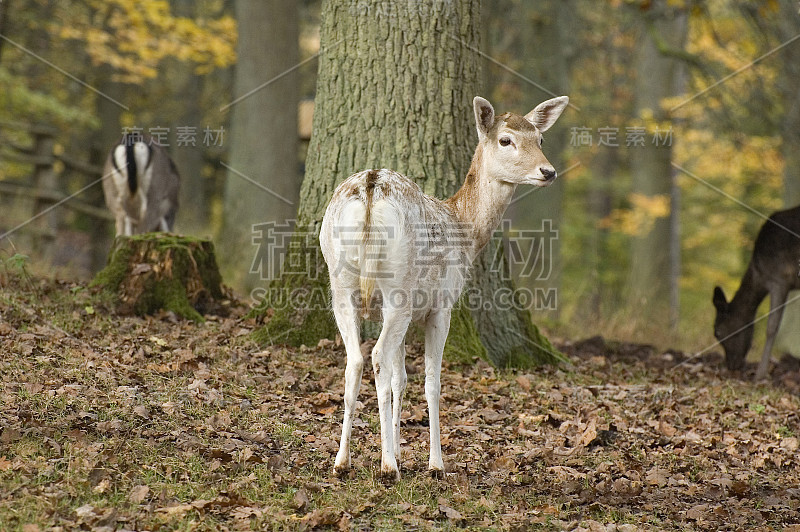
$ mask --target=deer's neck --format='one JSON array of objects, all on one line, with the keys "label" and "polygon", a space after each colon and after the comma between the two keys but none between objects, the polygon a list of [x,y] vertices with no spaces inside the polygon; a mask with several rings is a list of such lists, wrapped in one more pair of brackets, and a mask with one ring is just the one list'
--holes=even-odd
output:
[{"label": "deer's neck", "polygon": [[730,303],[731,310],[750,319],[755,315],[758,307],[768,293],[768,290],[759,282],[751,264],[746,271],[744,275],[740,286]]},{"label": "deer's neck", "polygon": [[482,144],[478,144],[469,170],[462,186],[453,196],[446,201],[460,223],[465,224],[472,237],[471,249],[469,253],[470,259],[474,259],[491,238],[511,200],[516,188],[516,184],[511,184],[491,179],[485,169]]}]

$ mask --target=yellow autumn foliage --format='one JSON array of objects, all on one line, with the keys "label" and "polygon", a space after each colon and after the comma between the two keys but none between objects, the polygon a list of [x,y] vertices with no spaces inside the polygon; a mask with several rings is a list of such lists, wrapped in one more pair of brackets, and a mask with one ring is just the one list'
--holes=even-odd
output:
[{"label": "yellow autumn foliage", "polygon": [[194,62],[198,74],[208,73],[216,68],[229,66],[235,62],[236,22],[232,17],[226,16],[215,19],[194,20],[189,18],[172,16],[168,2],[163,0],[144,0],[134,3],[121,0],[88,0],[88,12],[72,9],[67,4],[60,15],[48,26],[52,33],[61,39],[82,41],[93,65],[109,65],[116,70],[115,78],[119,81],[133,83],[158,76],[160,63],[168,57]]},{"label": "yellow autumn foliage", "polygon": [[634,236],[646,234],[651,230],[656,220],[670,215],[670,198],[666,194],[650,196],[638,193],[632,193],[627,196],[631,207],[612,210],[610,215],[599,221],[598,226],[604,229],[611,229],[630,236]]}]

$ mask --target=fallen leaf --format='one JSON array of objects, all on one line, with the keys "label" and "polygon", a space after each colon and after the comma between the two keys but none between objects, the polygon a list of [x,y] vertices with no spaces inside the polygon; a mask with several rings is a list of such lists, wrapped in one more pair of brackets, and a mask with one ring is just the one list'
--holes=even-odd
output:
[{"label": "fallen leaf", "polygon": [[178,505],[166,507],[158,508],[155,511],[159,513],[163,513],[170,516],[183,516],[188,512],[196,508],[191,504],[178,504]]},{"label": "fallen leaf", "polygon": [[700,520],[704,515],[709,506],[706,504],[699,504],[687,510],[686,515],[689,519]]},{"label": "fallen leaf", "polygon": [[310,503],[310,501],[306,490],[301,488],[297,491],[293,497],[292,502],[292,507],[296,509],[301,512],[307,508]]},{"label": "fallen leaf", "polygon": [[463,515],[459,512],[453,508],[445,505],[440,504],[439,507],[440,512],[444,514],[448,519],[455,520],[459,520],[463,519]]},{"label": "fallen leaf", "polygon": [[95,512],[95,507],[90,504],[86,504],[75,509],[75,513],[79,518],[83,518],[87,517],[94,516]]},{"label": "fallen leaf", "polygon": [[150,491],[149,487],[145,485],[137,485],[130,490],[128,497],[129,501],[134,504],[139,504],[144,501],[147,497]]}]

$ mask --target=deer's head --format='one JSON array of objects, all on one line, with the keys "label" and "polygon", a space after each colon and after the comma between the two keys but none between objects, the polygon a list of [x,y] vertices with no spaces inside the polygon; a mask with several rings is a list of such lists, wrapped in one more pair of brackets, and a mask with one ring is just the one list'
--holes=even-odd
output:
[{"label": "deer's head", "polygon": [[714,288],[713,303],[717,311],[714,326],[714,335],[724,348],[726,366],[732,370],[740,370],[744,365],[745,359],[752,342],[754,327],[751,319],[733,311],[722,289],[718,286]]},{"label": "deer's head", "polygon": [[544,155],[541,148],[543,141],[542,134],[554,124],[568,104],[569,99],[566,95],[544,101],[523,117],[512,113],[496,116],[493,108],[488,101],[480,97],[475,97],[473,101],[476,123],[480,144],[483,148],[482,155],[484,170],[491,180],[512,184],[528,184],[538,186],[547,186],[555,180],[557,172]]}]

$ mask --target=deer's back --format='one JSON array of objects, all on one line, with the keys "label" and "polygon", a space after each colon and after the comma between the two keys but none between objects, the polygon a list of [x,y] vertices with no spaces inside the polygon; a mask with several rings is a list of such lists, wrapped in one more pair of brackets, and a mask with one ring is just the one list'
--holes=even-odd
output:
[{"label": "deer's back", "polygon": [[800,206],[786,210],[773,213],[761,228],[755,242],[751,266],[757,276],[767,284],[778,282],[788,285],[794,289],[800,289]]}]

